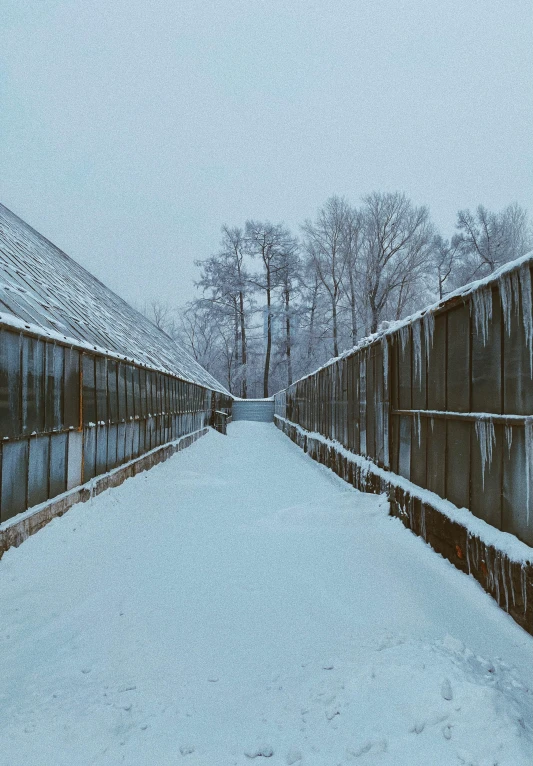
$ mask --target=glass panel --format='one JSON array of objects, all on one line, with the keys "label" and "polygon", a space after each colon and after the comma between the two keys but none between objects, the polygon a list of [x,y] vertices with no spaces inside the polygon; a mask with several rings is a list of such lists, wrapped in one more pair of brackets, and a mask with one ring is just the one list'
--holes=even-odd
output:
[{"label": "glass panel", "polygon": [[140,417],[146,417],[147,413],[147,403],[146,399],[147,395],[147,390],[146,379],[147,373],[145,369],[139,369],[139,384],[140,388],[139,399],[139,411]]},{"label": "glass panel", "polygon": [[82,432],[76,431],[70,431],[68,435],[68,442],[67,489],[71,489],[78,486],[82,483],[83,437]]},{"label": "glass panel", "polygon": [[140,372],[139,368],[135,367],[133,369],[133,376],[134,398],[134,416],[139,417],[141,413],[141,403],[140,376]]},{"label": "glass panel", "polygon": [[0,331],[0,437],[13,437],[21,434],[21,404],[20,399],[21,365],[20,336],[10,332]]},{"label": "glass panel", "polygon": [[97,422],[100,423],[107,423],[108,419],[107,386],[108,379],[107,368],[107,360],[102,357],[95,358],[96,384]]},{"label": "glass panel", "polygon": [[129,421],[134,415],[133,385],[133,369],[131,365],[127,365],[125,368],[126,382],[126,417]]},{"label": "glass panel", "polygon": [[84,429],[83,464],[83,482],[85,483],[95,476],[96,443],[96,428],[94,427]]},{"label": "glass panel", "polygon": [[29,449],[28,440],[22,440],[13,442],[4,442],[2,450],[2,471],[1,494],[1,522],[27,509],[26,501],[28,466],[28,453]]},{"label": "glass panel", "polygon": [[116,467],[117,463],[117,441],[118,425],[110,425],[107,430],[108,430],[107,455],[107,470],[111,470]]},{"label": "glass panel", "polygon": [[125,459],[125,442],[126,424],[121,422],[118,426],[117,437],[117,465],[121,465]]},{"label": "glass panel", "polygon": [[41,436],[30,439],[29,446],[29,469],[28,492],[28,508],[43,502],[48,499],[49,457],[49,436]]},{"label": "glass panel", "polygon": [[96,436],[97,443],[96,448],[96,476],[107,472],[107,426],[98,425]]},{"label": "glass panel", "polygon": [[54,497],[59,494],[63,493],[66,489],[67,483],[67,455],[66,451],[68,438],[68,433],[54,434],[50,437],[50,497]]},{"label": "glass panel", "polygon": [[501,309],[497,290],[492,290],[492,316],[487,322],[486,328],[476,326],[476,322],[472,323],[473,336],[472,341],[472,411],[477,412],[493,412],[498,413],[502,411],[502,387],[501,352],[502,348],[501,333]]},{"label": "glass panel", "polygon": [[447,329],[448,334],[447,351],[447,410],[454,412],[470,412],[470,382],[471,378],[470,363],[470,317],[469,306],[467,305],[449,311]]},{"label": "glass panel", "polygon": [[472,424],[468,422],[447,420],[447,454],[446,477],[446,498],[459,507],[469,508],[470,494],[470,436]]},{"label": "glass panel", "polygon": [[64,352],[63,347],[50,343],[46,343],[46,412],[45,416],[46,426],[46,430],[60,430],[63,426],[64,376]]},{"label": "glass panel", "polygon": [[66,427],[72,427],[76,429],[80,428],[80,353],[75,349],[65,348],[65,369],[64,392],[65,397],[64,406],[65,414],[64,419]]},{"label": "glass panel", "polygon": [[24,337],[22,341],[22,406],[23,434],[43,433],[45,424],[44,417],[45,410],[44,393],[45,370],[44,365],[44,342],[31,337]]},{"label": "glass panel", "polygon": [[117,361],[109,359],[107,363],[108,383],[108,393],[109,411],[108,415],[110,422],[117,423],[119,419],[118,388],[117,390]]},{"label": "glass panel", "polygon": [[85,426],[91,423],[96,423],[96,407],[95,384],[95,370],[94,357],[84,354],[83,357],[83,422]]},{"label": "glass panel", "polygon": [[119,415],[119,419],[121,422],[125,421],[127,409],[126,408],[126,377],[125,366],[123,363],[119,363],[118,368],[118,395]]}]

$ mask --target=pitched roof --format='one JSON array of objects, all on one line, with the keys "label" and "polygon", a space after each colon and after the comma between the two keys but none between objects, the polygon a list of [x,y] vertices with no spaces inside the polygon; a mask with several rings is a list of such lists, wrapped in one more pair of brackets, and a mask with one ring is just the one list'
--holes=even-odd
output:
[{"label": "pitched roof", "polygon": [[173,340],[81,266],[0,203],[0,325],[26,330],[49,339],[53,339],[78,347],[133,361],[144,366],[166,372],[184,379],[227,394],[227,390]]}]

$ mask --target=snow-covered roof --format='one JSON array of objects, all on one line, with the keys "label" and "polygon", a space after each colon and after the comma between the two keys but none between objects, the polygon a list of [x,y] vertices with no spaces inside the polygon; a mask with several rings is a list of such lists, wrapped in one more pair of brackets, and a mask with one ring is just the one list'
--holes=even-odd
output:
[{"label": "snow-covered roof", "polygon": [[161,371],[226,394],[226,389],[217,381],[172,339],[82,267],[0,203],[0,325],[29,332],[83,349],[134,362],[143,366]]}]

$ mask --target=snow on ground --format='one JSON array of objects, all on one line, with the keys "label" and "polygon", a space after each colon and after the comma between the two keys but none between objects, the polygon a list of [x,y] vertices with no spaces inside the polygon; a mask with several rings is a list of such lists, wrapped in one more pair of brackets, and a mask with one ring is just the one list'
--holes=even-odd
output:
[{"label": "snow on ground", "polygon": [[532,639],[502,612],[474,580],[460,573],[387,515],[386,499],[359,493],[313,462],[271,424],[240,422],[230,425],[228,438],[213,432],[167,462],[70,511],[16,549],[8,551],[0,563],[0,765],[5,766],[177,766],[217,766],[253,764],[445,766],[456,764],[514,766],[531,764],[533,698],[531,688]]}]

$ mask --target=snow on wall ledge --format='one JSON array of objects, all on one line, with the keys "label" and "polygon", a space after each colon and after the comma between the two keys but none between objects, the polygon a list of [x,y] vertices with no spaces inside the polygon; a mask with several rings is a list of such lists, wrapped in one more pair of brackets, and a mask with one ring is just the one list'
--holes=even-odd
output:
[{"label": "snow on wall ledge", "polygon": [[391,514],[400,518],[404,525],[462,571],[474,577],[481,585],[516,622],[533,635],[533,549],[510,534],[499,530],[477,518],[465,508],[459,508],[432,492],[422,488],[398,475],[379,467],[369,459],[351,452],[338,442],[331,440],[316,432],[310,432],[276,413],[275,425],[313,459],[329,468],[346,481],[362,491],[387,494],[391,504]]}]

